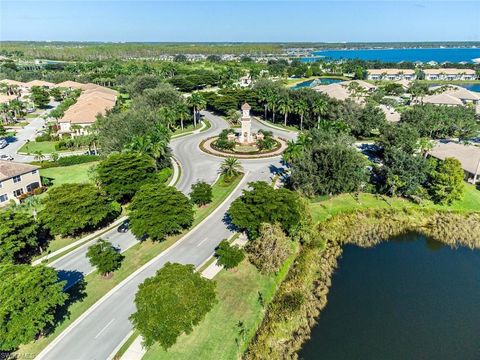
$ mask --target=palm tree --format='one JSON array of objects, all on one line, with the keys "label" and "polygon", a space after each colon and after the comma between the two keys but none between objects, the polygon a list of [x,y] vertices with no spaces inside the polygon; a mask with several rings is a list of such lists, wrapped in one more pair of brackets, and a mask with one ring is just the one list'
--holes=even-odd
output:
[{"label": "palm tree", "polygon": [[193,113],[194,127],[196,127],[197,123],[198,116],[200,111],[204,109],[206,106],[206,102],[202,94],[201,94],[197,92],[191,95],[187,100],[187,104],[191,107],[193,108]]},{"label": "palm tree", "polygon": [[287,163],[291,164],[297,159],[299,158],[303,151],[311,142],[311,138],[304,133],[300,133],[296,141],[290,140],[288,143],[288,148],[284,151],[283,156],[283,160]]},{"label": "palm tree", "polygon": [[267,106],[272,112],[272,122],[275,123],[276,109],[279,97],[277,93],[273,91],[272,91],[267,100]]},{"label": "palm tree", "polygon": [[188,119],[190,117],[190,113],[188,107],[185,102],[181,102],[175,106],[175,110],[177,117],[180,121],[182,131],[184,128],[184,121]]},{"label": "palm tree", "polygon": [[318,116],[317,117],[317,128],[321,127],[320,126],[321,116],[322,116],[326,113],[328,108],[328,104],[326,100],[322,98],[317,98],[319,99],[315,99],[313,106],[313,113]]},{"label": "palm tree", "polygon": [[428,156],[429,151],[433,149],[433,142],[431,141],[427,138],[420,138],[418,143],[419,149],[422,154],[425,158]]},{"label": "palm tree", "polygon": [[34,155],[34,160],[37,161],[42,161],[46,158],[45,157],[42,151],[38,150],[33,153]]},{"label": "palm tree", "polygon": [[220,167],[220,173],[224,175],[227,178],[232,178],[240,174],[241,171],[243,171],[243,168],[238,159],[237,159],[233,157],[227,157],[222,163]]},{"label": "palm tree", "polygon": [[267,120],[267,113],[269,106],[269,100],[271,96],[272,92],[272,89],[261,87],[258,92],[258,96],[259,100],[263,103],[264,107],[264,119]]},{"label": "palm tree", "polygon": [[54,152],[50,154],[50,160],[54,162],[57,162],[59,158],[59,154],[56,152]]},{"label": "palm tree", "polygon": [[169,129],[174,130],[175,128],[175,123],[177,119],[177,115],[175,110],[173,108],[169,107],[161,107],[159,111],[161,117],[165,122],[166,125]]},{"label": "palm tree", "polygon": [[227,119],[231,122],[232,126],[238,124],[239,121],[241,117],[240,113],[236,110],[235,109],[231,109],[227,111]]},{"label": "palm tree", "polygon": [[292,102],[291,98],[290,98],[288,93],[287,93],[281,97],[280,98],[278,102],[278,108],[281,113],[284,114],[284,126],[287,126],[288,115],[292,110],[293,109]]},{"label": "palm tree", "polygon": [[305,113],[308,111],[309,107],[306,101],[302,99],[299,99],[294,105],[294,109],[296,113],[300,116],[300,130],[303,130],[303,122]]}]

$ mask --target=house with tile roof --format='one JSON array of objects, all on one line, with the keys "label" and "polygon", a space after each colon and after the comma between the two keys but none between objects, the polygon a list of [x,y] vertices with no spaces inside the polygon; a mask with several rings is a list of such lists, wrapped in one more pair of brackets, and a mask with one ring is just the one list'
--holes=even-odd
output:
[{"label": "house with tile roof", "polygon": [[11,200],[17,203],[19,202],[19,197],[24,194],[28,193],[41,186],[41,178],[38,169],[40,168],[37,166],[9,161],[0,160],[0,207],[6,206]]}]

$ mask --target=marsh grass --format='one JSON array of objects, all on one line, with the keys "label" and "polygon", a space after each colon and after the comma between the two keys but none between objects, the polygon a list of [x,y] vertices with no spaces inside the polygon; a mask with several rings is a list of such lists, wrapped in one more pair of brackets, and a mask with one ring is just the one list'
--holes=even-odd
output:
[{"label": "marsh grass", "polygon": [[263,321],[244,356],[245,359],[296,359],[303,343],[310,338],[310,332],[327,303],[328,292],[331,285],[331,278],[337,266],[337,261],[342,252],[342,244],[353,244],[363,247],[371,247],[396,236],[413,231],[444,243],[452,247],[464,246],[474,249],[480,249],[480,213],[471,213],[430,209],[397,208],[395,209],[363,209],[337,215],[318,224],[318,237],[314,243],[304,245],[276,295],[268,307]]}]

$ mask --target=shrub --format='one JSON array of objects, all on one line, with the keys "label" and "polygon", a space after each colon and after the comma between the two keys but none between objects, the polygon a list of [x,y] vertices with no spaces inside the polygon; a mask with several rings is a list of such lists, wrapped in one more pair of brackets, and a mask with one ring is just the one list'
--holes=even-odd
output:
[{"label": "shrub", "polygon": [[56,161],[56,165],[61,167],[74,165],[92,162],[98,161],[99,157],[95,155],[73,155],[71,156],[61,157]]},{"label": "shrub", "polygon": [[215,250],[215,255],[217,258],[217,264],[224,266],[225,269],[230,269],[236,267],[245,257],[243,250],[239,246],[235,246],[230,244],[227,239],[224,239]]}]

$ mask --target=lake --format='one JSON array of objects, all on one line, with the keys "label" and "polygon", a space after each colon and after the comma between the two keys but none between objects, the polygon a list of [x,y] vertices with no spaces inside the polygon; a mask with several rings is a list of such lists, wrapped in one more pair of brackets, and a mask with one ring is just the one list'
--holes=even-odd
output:
[{"label": "lake", "polygon": [[[310,80],[299,83],[292,87],[291,88],[292,90],[309,87],[317,85],[326,85],[341,82],[345,80],[343,80],[331,78],[318,78],[316,79]],[[314,81],[316,83],[313,85]]]},{"label": "lake", "polygon": [[[424,48],[420,49],[414,48],[407,48],[405,49],[369,49],[347,50],[329,50],[314,52],[314,56],[320,56],[323,58],[330,58],[335,60],[346,59],[379,60],[383,62],[400,62],[404,61],[413,62],[419,61],[424,62],[435,61],[439,63],[446,62],[473,62],[473,59],[480,58],[480,48]],[[314,58],[305,58],[301,60],[308,62],[317,60]]]},{"label": "lake", "polygon": [[309,341],[304,346],[299,355],[301,359],[344,360],[411,360],[424,359],[447,360],[480,360],[480,251],[473,251],[465,248],[453,249],[415,234],[409,234],[371,248],[362,248],[351,245],[345,246],[343,255],[339,262],[339,267],[333,278],[327,306],[322,313]]}]

